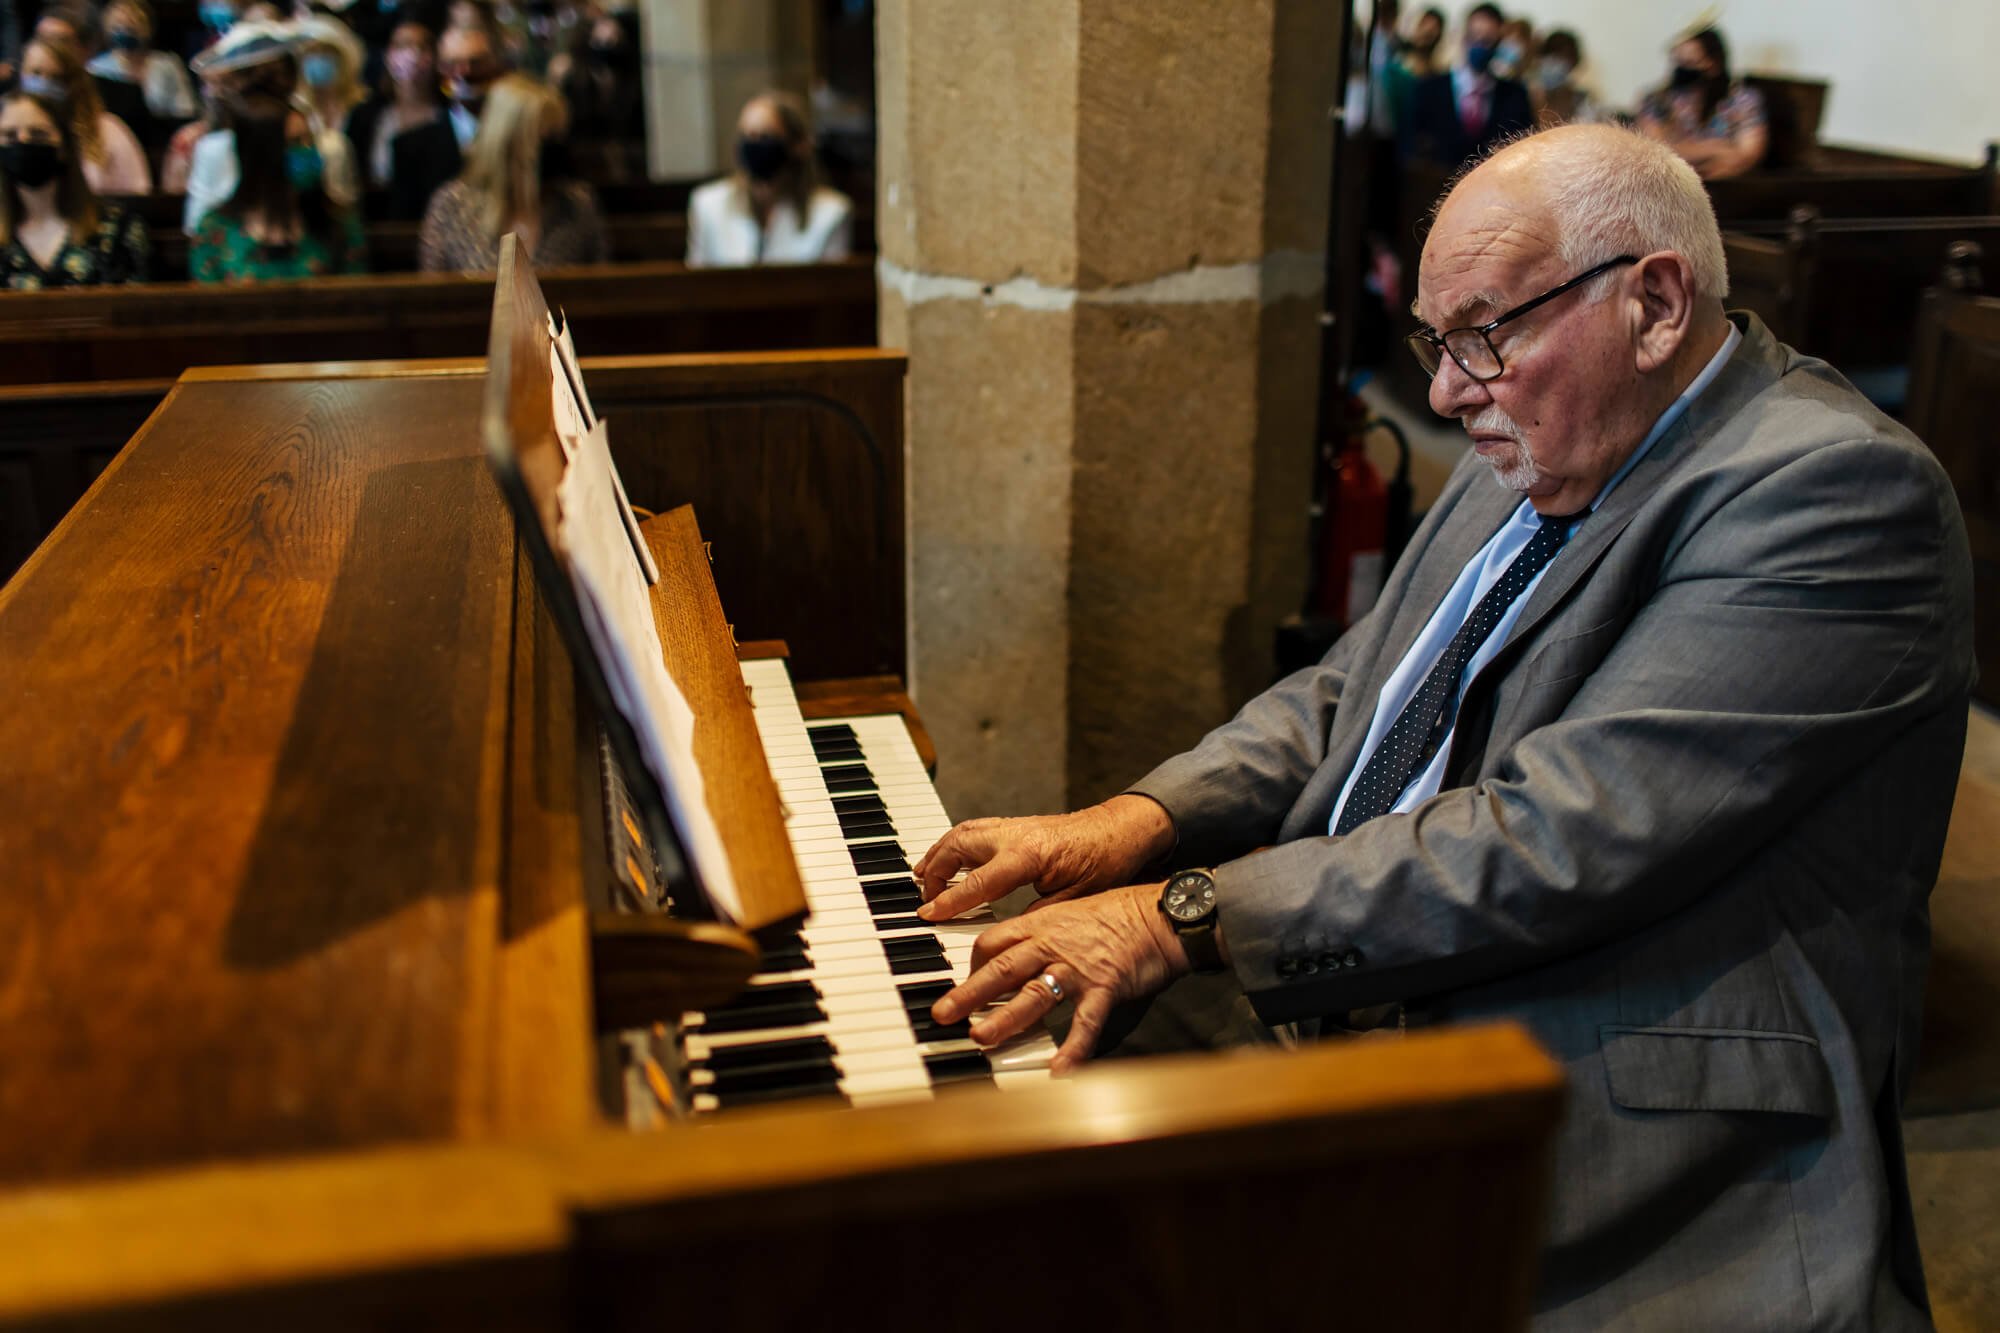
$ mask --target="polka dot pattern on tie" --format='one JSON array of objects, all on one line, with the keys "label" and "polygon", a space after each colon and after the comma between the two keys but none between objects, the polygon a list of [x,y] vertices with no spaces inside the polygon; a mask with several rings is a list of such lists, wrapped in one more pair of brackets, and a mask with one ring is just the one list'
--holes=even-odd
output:
[{"label": "polka dot pattern on tie", "polygon": [[1429,765],[1452,728],[1459,704],[1459,687],[1464,668],[1525,589],[1565,545],[1580,514],[1542,516],[1538,530],[1494,586],[1480,600],[1367,761],[1333,831],[1343,837],[1365,822],[1391,810],[1409,782]]}]

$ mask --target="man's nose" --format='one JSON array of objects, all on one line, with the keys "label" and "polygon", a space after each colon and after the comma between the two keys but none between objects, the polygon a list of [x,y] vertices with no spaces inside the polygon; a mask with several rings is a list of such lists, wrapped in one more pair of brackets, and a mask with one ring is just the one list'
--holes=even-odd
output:
[{"label": "man's nose", "polygon": [[1437,371],[1432,377],[1428,398],[1433,411],[1444,417],[1456,417],[1485,406],[1493,401],[1486,385],[1466,373],[1450,355],[1442,355]]}]

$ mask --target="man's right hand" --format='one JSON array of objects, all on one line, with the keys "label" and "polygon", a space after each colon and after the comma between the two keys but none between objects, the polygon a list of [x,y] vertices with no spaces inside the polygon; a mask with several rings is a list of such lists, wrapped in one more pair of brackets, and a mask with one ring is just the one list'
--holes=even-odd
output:
[{"label": "man's right hand", "polygon": [[[1171,850],[1176,836],[1166,809],[1148,797],[1126,794],[1089,808],[1064,815],[972,820],[955,825],[914,867],[925,901],[918,914],[928,920],[945,920],[977,905],[999,899],[1022,885],[1033,884],[1044,899],[1069,898],[1134,882],[1148,864]],[[949,883],[961,870],[970,872],[956,886]]]}]

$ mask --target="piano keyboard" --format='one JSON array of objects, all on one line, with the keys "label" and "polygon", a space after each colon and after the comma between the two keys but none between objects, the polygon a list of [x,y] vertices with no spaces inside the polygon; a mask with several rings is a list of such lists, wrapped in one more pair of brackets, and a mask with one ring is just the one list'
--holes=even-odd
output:
[{"label": "piano keyboard", "polygon": [[782,800],[811,915],[796,939],[766,950],[765,969],[727,1006],[687,1017],[683,1030],[696,1112],[804,1095],[839,1095],[856,1105],[929,1098],[938,1086],[986,1080],[1002,1087],[1045,1076],[1055,1046],[1039,1029],[986,1051],[968,1037],[965,1023],[938,1026],[928,1013],[934,1001],[969,974],[973,940],[994,920],[985,908],[943,925],[926,923],[914,915],[921,898],[909,867],[951,826],[901,718],[892,714],[807,723],[802,717],[782,658],[743,664],[760,735]]}]

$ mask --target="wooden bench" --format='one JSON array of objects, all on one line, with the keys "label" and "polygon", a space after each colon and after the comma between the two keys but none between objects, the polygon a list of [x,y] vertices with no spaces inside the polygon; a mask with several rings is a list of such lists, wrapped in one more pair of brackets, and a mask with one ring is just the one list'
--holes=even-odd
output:
[{"label": "wooden bench", "polygon": [[1980,257],[1968,246],[1958,250],[1944,285],[1927,291],[1921,299],[1911,346],[1911,381],[1905,416],[1908,425],[1936,454],[1952,481],[1964,517],[1973,561],[1975,649],[1980,673],[1977,696],[1990,705],[2000,706],[2000,443],[1996,443],[1992,422],[2000,418],[2000,299],[1967,290]]},{"label": "wooden bench", "polygon": [[[168,378],[199,365],[481,355],[493,285],[490,276],[386,275],[251,286],[160,284],[117,288],[8,294],[0,303],[0,383],[25,384]],[[851,259],[837,264],[692,271],[678,264],[611,265],[551,271],[541,277],[549,299],[577,317],[588,354],[614,355],[872,345],[875,340],[876,292],[871,262]]]}]

